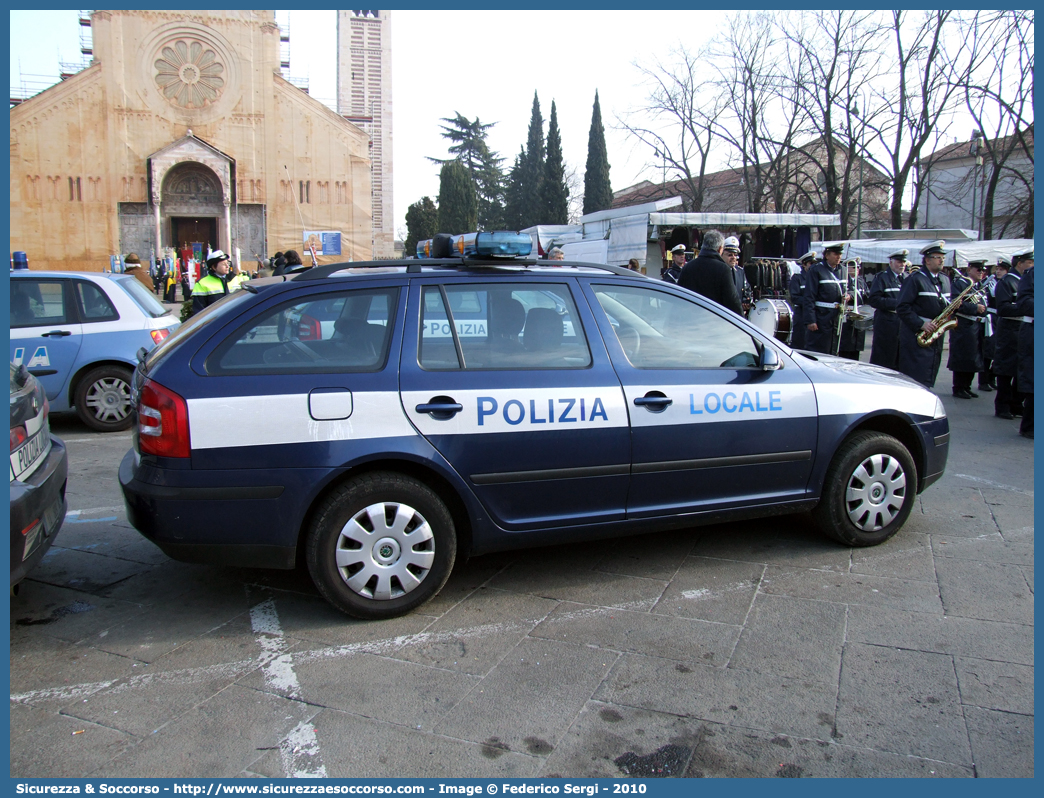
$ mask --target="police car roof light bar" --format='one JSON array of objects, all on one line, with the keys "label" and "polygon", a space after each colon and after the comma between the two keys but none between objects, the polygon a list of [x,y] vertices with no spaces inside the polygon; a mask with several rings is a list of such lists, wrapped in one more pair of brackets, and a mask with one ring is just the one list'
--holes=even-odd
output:
[{"label": "police car roof light bar", "polygon": [[511,231],[484,231],[451,236],[441,234],[431,239],[418,242],[416,249],[416,256],[421,259],[442,258],[452,255],[464,257],[514,257],[531,255],[532,249],[532,239],[528,234]]}]

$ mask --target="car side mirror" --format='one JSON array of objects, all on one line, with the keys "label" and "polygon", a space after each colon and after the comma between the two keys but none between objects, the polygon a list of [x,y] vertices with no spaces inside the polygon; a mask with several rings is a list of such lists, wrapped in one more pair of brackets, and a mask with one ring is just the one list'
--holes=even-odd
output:
[{"label": "car side mirror", "polygon": [[782,369],[782,363],[776,350],[766,345],[761,347],[759,362],[759,366],[762,371],[772,371]]}]

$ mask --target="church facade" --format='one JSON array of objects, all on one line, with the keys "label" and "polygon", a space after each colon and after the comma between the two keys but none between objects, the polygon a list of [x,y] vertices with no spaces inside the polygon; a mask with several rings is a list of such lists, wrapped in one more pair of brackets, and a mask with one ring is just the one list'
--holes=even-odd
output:
[{"label": "church facade", "polygon": [[32,268],[98,271],[107,266],[111,255],[135,252],[143,259],[193,243],[240,254],[245,266],[278,250],[295,249],[303,254],[306,232],[340,232],[340,253],[320,254],[320,263],[368,259],[373,256],[369,135],[283,78],[280,73],[280,32],[272,11],[96,11],[91,14],[94,59],[88,68],[10,109],[11,250],[26,250]]}]

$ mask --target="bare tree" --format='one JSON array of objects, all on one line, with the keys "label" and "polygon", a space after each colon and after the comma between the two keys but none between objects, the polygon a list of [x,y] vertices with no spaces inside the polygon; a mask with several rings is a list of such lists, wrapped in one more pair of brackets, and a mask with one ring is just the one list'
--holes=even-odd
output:
[{"label": "bare tree", "polygon": [[666,184],[668,169],[673,179],[680,179],[685,187],[683,191],[685,209],[694,213],[703,210],[707,187],[705,179],[717,121],[722,111],[716,100],[717,93],[712,82],[700,75],[705,72],[706,62],[703,54],[693,54],[680,47],[672,55],[672,64],[666,65],[658,61],[651,67],[636,64],[649,91],[647,104],[631,112],[624,118],[617,117],[618,124],[652,152],[648,168],[663,169],[663,179]]},{"label": "bare tree", "polygon": [[[1003,237],[1015,215],[1023,219],[1023,236],[1032,238],[1033,154],[1032,137],[1033,127],[1032,114],[1034,90],[1033,12],[1016,11],[976,12],[962,27],[964,37],[976,52],[991,53],[969,75],[963,86],[965,104],[982,134],[980,151],[984,160],[981,221],[982,238],[992,240],[998,187],[1004,179],[1008,185],[1021,185],[1026,193],[1005,197],[1006,203],[1003,209],[1008,217],[1001,232]],[[1023,155],[1029,165],[1018,164],[1017,154]]]},{"label": "bare tree", "polygon": [[776,45],[775,17],[766,12],[742,12],[731,17],[727,27],[728,33],[711,49],[711,62],[718,74],[717,85],[724,113],[718,117],[714,129],[719,138],[730,144],[733,150],[732,160],[740,170],[747,212],[764,212],[781,193],[780,188],[787,181],[778,179],[801,118],[801,108],[787,92],[777,60],[784,54]]},{"label": "bare tree", "polygon": [[803,61],[794,60],[789,72],[789,79],[806,111],[811,134],[808,143],[798,148],[801,159],[796,189],[806,202],[820,212],[840,214],[842,224],[836,235],[848,237],[861,211],[856,204],[859,189],[870,176],[870,185],[876,189],[872,174],[860,173],[860,165],[868,156],[866,131],[882,120],[886,111],[881,105],[871,102],[872,89],[881,72],[879,45],[883,23],[878,14],[863,12],[834,10],[781,17],[781,29],[791,49],[803,54]]}]

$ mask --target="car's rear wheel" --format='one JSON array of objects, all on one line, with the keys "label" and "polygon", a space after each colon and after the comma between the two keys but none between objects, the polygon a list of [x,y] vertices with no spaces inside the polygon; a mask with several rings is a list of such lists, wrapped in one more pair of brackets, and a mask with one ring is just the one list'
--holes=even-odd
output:
[{"label": "car's rear wheel", "polygon": [[861,432],[853,435],[842,444],[835,455],[828,470],[820,503],[812,513],[816,523],[826,535],[850,546],[862,547],[876,545],[895,535],[908,518],[916,498],[917,474],[915,463],[906,447],[894,437],[878,432]]},{"label": "car's rear wheel", "polygon": [[101,366],[90,371],[81,378],[75,390],[74,402],[78,416],[88,426],[95,430],[106,432],[125,430],[133,423],[131,396],[132,371],[128,368],[117,366]]},{"label": "car's rear wheel", "polygon": [[318,508],[308,534],[306,556],[310,574],[322,596],[341,611],[361,619],[383,619],[402,615],[425,603],[439,592],[450,575],[456,555],[456,534],[452,517],[442,500],[426,485],[410,477],[392,472],[376,472],[357,477],[335,489]]}]

